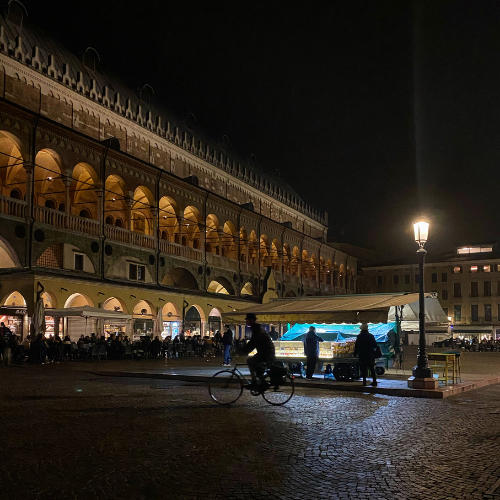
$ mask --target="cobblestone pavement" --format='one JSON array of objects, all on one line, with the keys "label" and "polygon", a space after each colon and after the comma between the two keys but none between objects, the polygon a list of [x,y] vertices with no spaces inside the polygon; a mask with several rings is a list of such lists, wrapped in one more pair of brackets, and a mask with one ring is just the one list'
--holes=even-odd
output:
[{"label": "cobblestone pavement", "polygon": [[97,377],[69,363],[64,365],[26,366],[0,370],[0,496],[1,500],[62,499],[301,499],[500,499],[500,487],[494,488],[500,477],[500,384],[439,401],[379,396],[334,394],[318,390],[299,391],[286,407],[273,408],[260,398],[245,394],[234,407],[226,408],[211,404],[205,386],[160,380]]}]

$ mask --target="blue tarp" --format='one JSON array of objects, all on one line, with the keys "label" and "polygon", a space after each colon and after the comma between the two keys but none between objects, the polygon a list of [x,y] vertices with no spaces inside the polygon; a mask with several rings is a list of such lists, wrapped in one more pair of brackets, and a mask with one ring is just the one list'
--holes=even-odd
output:
[{"label": "blue tarp", "polygon": [[[278,340],[283,341],[302,341],[310,326],[316,327],[316,333],[326,341],[344,342],[351,339],[355,339],[360,331],[360,324],[299,324],[297,323]],[[394,354],[394,345],[397,334],[397,327],[395,322],[383,323],[369,324],[369,330],[374,336],[378,344],[380,344],[383,354],[390,356]]]}]

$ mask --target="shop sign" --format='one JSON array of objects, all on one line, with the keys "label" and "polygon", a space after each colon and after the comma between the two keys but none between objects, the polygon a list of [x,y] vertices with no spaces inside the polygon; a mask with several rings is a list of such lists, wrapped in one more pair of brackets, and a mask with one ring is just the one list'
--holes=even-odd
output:
[{"label": "shop sign", "polygon": [[27,314],[27,312],[26,308],[22,308],[10,307],[3,306],[1,307],[0,308],[0,313],[1,315],[14,316],[23,316]]}]

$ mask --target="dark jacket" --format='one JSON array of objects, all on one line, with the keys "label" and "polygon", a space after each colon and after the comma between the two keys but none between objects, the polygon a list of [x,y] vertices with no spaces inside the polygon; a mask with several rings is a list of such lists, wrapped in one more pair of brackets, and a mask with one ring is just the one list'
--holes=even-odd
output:
[{"label": "dark jacket", "polygon": [[360,364],[370,364],[374,363],[375,359],[375,354],[377,346],[374,336],[366,330],[362,330],[358,335],[355,343],[354,356],[359,356],[359,360]]},{"label": "dark jacket", "polygon": [[252,327],[252,336],[250,340],[241,348],[243,352],[247,353],[247,354],[256,349],[259,357],[265,360],[271,361],[275,359],[275,348],[273,343],[269,335],[261,328],[260,324],[255,323]]},{"label": "dark jacket", "polygon": [[232,345],[233,341],[233,332],[229,329],[227,329],[224,333],[222,338],[222,342],[224,346],[228,345]]},{"label": "dark jacket", "polygon": [[314,357],[319,357],[319,343],[325,341],[314,332],[308,331],[304,339],[304,354],[309,357],[316,356]]}]

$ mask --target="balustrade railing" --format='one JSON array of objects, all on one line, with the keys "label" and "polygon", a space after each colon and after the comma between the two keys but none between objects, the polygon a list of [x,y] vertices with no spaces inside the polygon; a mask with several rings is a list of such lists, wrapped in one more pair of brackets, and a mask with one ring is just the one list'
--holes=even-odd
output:
[{"label": "balustrade railing", "polygon": [[16,217],[22,218],[26,218],[27,202],[4,196],[0,196],[0,213]]},{"label": "balustrade railing", "polygon": [[34,219],[39,222],[59,228],[64,229],[66,228],[65,220],[66,214],[55,209],[51,209],[41,206],[35,205],[33,209],[34,213]]}]

